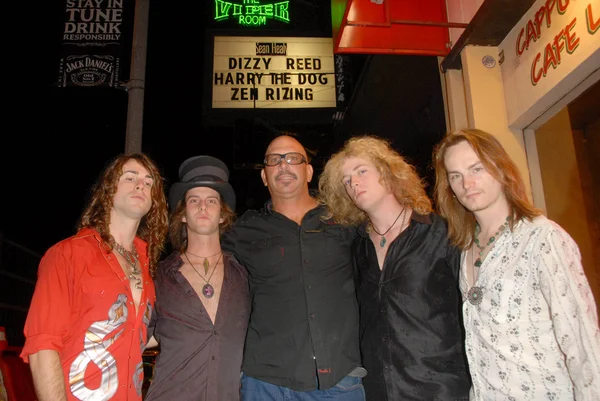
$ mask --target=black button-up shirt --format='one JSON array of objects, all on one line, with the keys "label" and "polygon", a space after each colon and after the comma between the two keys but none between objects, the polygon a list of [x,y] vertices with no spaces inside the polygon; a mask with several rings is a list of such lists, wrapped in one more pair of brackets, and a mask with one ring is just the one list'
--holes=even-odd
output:
[{"label": "black button-up shirt", "polygon": [[157,300],[148,333],[160,341],[161,351],[157,358],[152,383],[144,400],[210,401],[239,401],[241,366],[244,342],[250,311],[250,301],[246,270],[230,255],[224,254],[224,275],[217,313],[213,323],[199,297],[190,284],[180,271],[183,262],[178,251],[173,253],[159,264],[155,281]]},{"label": "black button-up shirt", "polygon": [[412,400],[445,401],[468,400],[470,383],[463,343],[464,339],[461,320],[461,298],[458,288],[459,250],[448,243],[446,222],[436,215],[423,216],[413,213],[409,227],[390,243],[382,270],[380,270],[374,245],[364,227],[360,228],[354,249],[355,261],[359,276],[358,294],[360,306],[361,348],[363,363],[369,374],[363,379],[367,399],[381,401]]},{"label": "black button-up shirt", "polygon": [[261,211],[248,211],[239,219],[234,228],[223,237],[223,248],[235,254],[248,269],[252,306],[243,362],[243,373],[260,380],[300,391],[331,388],[357,366],[361,366],[358,342],[358,307],[354,285],[351,255],[351,246],[357,230],[320,220],[324,210],[321,206],[307,212],[300,225],[271,209],[270,200]]}]

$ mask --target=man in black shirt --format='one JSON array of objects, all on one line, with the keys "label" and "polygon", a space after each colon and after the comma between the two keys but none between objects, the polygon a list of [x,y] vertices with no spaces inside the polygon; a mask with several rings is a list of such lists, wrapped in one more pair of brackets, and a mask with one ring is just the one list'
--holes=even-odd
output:
[{"label": "man in black shirt", "polygon": [[252,308],[242,367],[242,399],[259,401],[278,400],[330,400],[364,401],[362,381],[365,371],[361,366],[358,342],[358,307],[354,285],[350,246],[356,235],[355,230],[322,220],[324,209],[310,193],[308,187],[313,171],[304,148],[294,137],[284,135],[276,138],[268,146],[261,175],[264,184],[268,187],[271,197],[262,210],[246,212],[223,238],[223,248],[235,254],[248,269]]},{"label": "man in black shirt", "polygon": [[369,371],[364,383],[367,399],[374,401],[442,400],[446,401],[467,400],[470,386],[464,350],[460,314],[460,298],[457,279],[459,251],[448,243],[446,222],[434,213],[421,181],[412,167],[382,139],[370,136],[351,138],[343,148],[328,161],[319,182],[320,193],[329,210],[328,216],[345,225],[360,225],[358,237],[353,247],[354,261],[359,283],[357,289],[360,308],[360,344],[364,366]]}]

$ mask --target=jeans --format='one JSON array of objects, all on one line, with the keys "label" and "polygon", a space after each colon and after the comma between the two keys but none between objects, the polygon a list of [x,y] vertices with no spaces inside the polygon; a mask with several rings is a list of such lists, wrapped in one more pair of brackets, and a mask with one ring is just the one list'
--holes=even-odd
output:
[{"label": "jeans", "polygon": [[322,400],[343,401],[365,401],[365,392],[362,383],[362,379],[357,377],[346,376],[334,386],[325,390],[315,390],[306,392],[296,391],[289,388],[268,383],[242,374],[241,385],[241,401],[318,401]]}]

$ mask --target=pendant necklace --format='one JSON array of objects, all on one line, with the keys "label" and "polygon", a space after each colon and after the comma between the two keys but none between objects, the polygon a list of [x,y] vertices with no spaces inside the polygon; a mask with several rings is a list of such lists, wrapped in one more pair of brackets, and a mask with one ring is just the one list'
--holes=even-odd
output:
[{"label": "pendant necklace", "polygon": [[[203,279],[206,283],[202,288],[202,293],[205,298],[212,298],[215,292],[214,287],[210,283],[211,278],[215,271],[218,264],[223,256],[222,251],[217,261],[213,267],[213,270],[208,279],[208,280],[203,276],[199,273],[192,263],[187,255],[187,250],[185,254],[186,259],[190,265],[197,274],[197,275]],[[215,256],[215,254],[211,256]]]},{"label": "pendant necklace", "polygon": [[[471,264],[472,270],[472,285],[467,294],[467,298],[472,305],[478,305],[482,302],[483,296],[483,291],[482,287],[476,286],[475,284],[477,280],[475,276],[475,268],[480,266],[476,262]],[[474,246],[471,249],[472,258],[472,263],[474,258]]]},{"label": "pendant necklace", "polygon": [[467,297],[470,303],[474,305],[478,305],[482,302],[483,294],[483,288],[475,285],[476,281],[475,274],[475,268],[480,268],[483,262],[483,256],[487,248],[494,243],[498,236],[508,228],[509,220],[509,215],[503,224],[498,229],[495,234],[490,237],[487,243],[481,247],[478,237],[481,231],[479,224],[476,224],[473,241],[475,245],[479,250],[477,259],[474,258],[474,246],[471,247],[472,259],[473,262],[472,267],[473,285],[468,292]]},{"label": "pendant necklace", "polygon": [[125,259],[129,265],[129,273],[128,278],[131,280],[135,280],[135,285],[134,283],[136,289],[142,289],[141,277],[140,276],[142,272],[139,268],[138,265],[139,256],[134,246],[132,246],[133,251],[131,252],[125,249],[122,245],[118,243],[112,238],[111,244],[114,250],[118,252]]},{"label": "pendant necklace", "polygon": [[186,250],[186,253],[188,253],[194,256],[201,258],[203,258],[203,265],[205,273],[205,276],[208,272],[209,268],[209,261],[208,259],[220,253],[221,251],[218,252],[212,255],[207,256],[203,256],[197,255]]},{"label": "pendant necklace", "polygon": [[[371,227],[374,231],[376,233],[382,237],[380,241],[379,246],[383,248],[387,242],[385,236],[395,225],[398,220],[404,213],[406,209],[404,206],[402,210],[394,221],[392,225],[382,234],[378,232],[372,223],[371,222]],[[406,216],[403,220],[402,225],[403,226],[405,222]]]}]

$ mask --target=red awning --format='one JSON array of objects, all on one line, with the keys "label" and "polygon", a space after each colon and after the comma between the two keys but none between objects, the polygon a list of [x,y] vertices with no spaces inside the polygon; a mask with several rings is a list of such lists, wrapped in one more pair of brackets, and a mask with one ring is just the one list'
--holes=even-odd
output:
[{"label": "red awning", "polygon": [[391,54],[405,54],[446,56],[450,50],[449,27],[459,27],[464,28],[467,24],[448,23],[445,0],[332,0],[332,14],[334,45],[334,53]]}]

